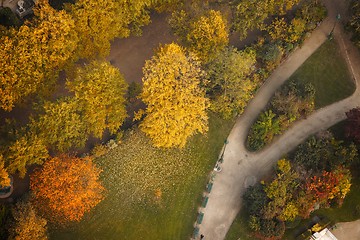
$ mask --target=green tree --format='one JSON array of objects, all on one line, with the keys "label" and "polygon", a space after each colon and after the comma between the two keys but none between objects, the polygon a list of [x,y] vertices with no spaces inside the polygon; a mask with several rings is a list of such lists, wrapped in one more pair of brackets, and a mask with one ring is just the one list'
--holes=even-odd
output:
[{"label": "green tree", "polygon": [[252,97],[256,87],[257,87],[257,81],[249,77],[254,68],[254,65],[256,61],[256,55],[254,51],[249,49],[250,50],[239,51],[233,48],[227,48],[219,54],[215,60],[210,63],[207,68],[207,72],[209,81],[209,90],[212,100],[211,109],[222,114],[226,118],[232,117],[235,114],[241,114],[248,102]]},{"label": "green tree", "polygon": [[155,146],[162,147],[184,146],[188,138],[198,132],[205,133],[208,129],[208,117],[206,111],[208,105],[208,101],[205,97],[205,91],[199,87],[203,74],[197,61],[190,56],[186,56],[184,49],[173,43],[160,47],[152,59],[145,62],[143,82],[143,90],[140,97],[147,106],[145,111],[146,115],[143,121],[140,125],[140,129],[148,135],[152,140]]},{"label": "green tree", "polygon": [[352,143],[348,146],[344,145],[341,141],[336,141],[333,137],[327,138],[318,138],[312,137],[304,143],[299,146],[297,150],[294,154],[294,161],[298,164],[302,166],[308,171],[313,171],[318,173],[324,170],[331,171],[341,166],[345,166],[347,167],[356,159],[358,155],[356,147]]},{"label": "green tree", "polygon": [[15,221],[13,225],[10,229],[10,235],[9,240],[31,240],[35,239],[40,240],[44,240],[48,239],[46,231],[47,231],[47,221],[41,217],[37,214],[35,209],[29,201],[19,201],[13,210],[12,214]]},{"label": "green tree", "polygon": [[50,7],[46,1],[39,1],[35,10],[35,17],[33,21],[27,21],[18,29],[12,28],[3,35],[0,40],[0,80],[0,107],[7,111],[11,111],[15,104],[23,99],[27,96],[36,92],[39,94],[54,84],[59,72],[73,55],[78,41],[74,27],[74,21],[65,11],[57,11]]},{"label": "green tree", "polygon": [[207,62],[215,58],[219,52],[227,46],[229,41],[228,37],[228,33],[226,20],[222,17],[221,12],[212,10],[210,10],[206,15],[202,16],[197,20],[190,23],[189,31],[186,37],[187,42],[190,51],[194,52],[202,61]]},{"label": "green tree", "polygon": [[81,109],[81,117],[85,123],[87,132],[91,133],[96,137],[101,138],[105,129],[109,129],[110,133],[115,133],[122,124],[126,116],[127,116],[125,106],[125,96],[127,85],[123,77],[117,69],[106,62],[94,61],[84,67],[76,69],[72,80],[67,79],[67,86],[71,92],[74,92],[75,96],[74,100],[76,103],[78,109]]},{"label": "green tree", "polygon": [[279,123],[279,121],[276,117],[276,113],[275,115],[272,111],[273,110],[269,110],[265,112],[260,114],[259,120],[252,126],[251,133],[249,136],[249,142],[250,146],[256,150],[260,149],[262,147],[267,143],[268,143],[273,139],[275,135],[279,134],[281,131]]}]

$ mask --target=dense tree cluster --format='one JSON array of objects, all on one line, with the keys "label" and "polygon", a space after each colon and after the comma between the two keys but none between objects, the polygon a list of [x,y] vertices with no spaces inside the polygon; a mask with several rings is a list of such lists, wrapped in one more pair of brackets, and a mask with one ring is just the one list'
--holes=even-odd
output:
[{"label": "dense tree cluster", "polygon": [[0,45],[0,77],[0,95],[2,96],[0,100],[0,107],[7,111],[11,111],[14,105],[29,95],[38,92],[46,90],[54,83],[57,77],[57,72],[72,58],[78,42],[74,21],[69,14],[64,11],[57,11],[50,7],[46,2],[40,1],[35,10],[35,18],[32,22],[27,22],[18,29],[12,28],[8,30],[1,36]]},{"label": "dense tree cluster", "polygon": [[275,136],[280,134],[289,127],[292,122],[305,117],[314,110],[315,90],[311,84],[304,84],[299,81],[292,81],[287,84],[279,91],[277,91],[268,106],[266,111],[260,114],[259,118],[252,127],[248,138],[248,142],[251,149],[256,150],[260,149],[266,144],[272,141]]},{"label": "dense tree cluster", "polygon": [[[333,139],[315,138],[313,137],[302,145],[294,152],[292,157],[294,160],[292,164],[289,160],[283,159],[278,161],[274,176],[272,180],[268,182],[264,182],[248,188],[243,197],[247,211],[250,215],[249,227],[255,232],[255,235],[261,239],[274,237],[278,238],[282,236],[285,231],[284,226],[285,222],[292,222],[296,217],[308,218],[317,203],[321,207],[328,207],[335,204],[341,205],[344,199],[350,190],[351,182],[351,175],[349,167],[353,159],[357,157],[357,150],[351,146],[348,147]],[[314,152],[321,155],[323,149],[315,148],[311,148],[311,153],[306,153],[303,148],[307,148],[314,141],[327,141],[327,150],[333,151],[321,159],[329,164],[311,166],[305,161],[312,157]]]}]

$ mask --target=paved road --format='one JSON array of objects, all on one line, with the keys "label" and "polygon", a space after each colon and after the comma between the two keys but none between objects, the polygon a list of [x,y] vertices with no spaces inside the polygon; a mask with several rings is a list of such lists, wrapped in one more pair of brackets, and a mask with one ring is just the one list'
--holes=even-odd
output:
[{"label": "paved road", "polygon": [[321,25],[311,35],[304,43],[302,47],[298,49],[280,66],[274,72],[259,90],[254,98],[236,122],[228,138],[229,142],[226,148],[222,172],[216,176],[207,206],[204,210],[204,217],[202,223],[199,227],[200,233],[204,235],[207,240],[223,240],[227,232],[240,209],[242,201],[241,197],[247,187],[253,184],[270,171],[278,159],[301,143],[308,137],[322,129],[326,129],[346,118],[345,112],[360,105],[360,91],[358,87],[360,80],[360,71],[353,66],[360,66],[360,58],[359,53],[345,36],[342,27],[338,24],[334,34],[356,83],[356,90],[353,95],[346,99],[318,110],[306,119],[300,121],[260,152],[252,153],[248,152],[245,146],[246,137],[253,122],[266,105],[274,93],[317,48],[325,41],[335,22],[335,17],[343,4],[341,0],[324,0],[328,10],[328,16]]}]

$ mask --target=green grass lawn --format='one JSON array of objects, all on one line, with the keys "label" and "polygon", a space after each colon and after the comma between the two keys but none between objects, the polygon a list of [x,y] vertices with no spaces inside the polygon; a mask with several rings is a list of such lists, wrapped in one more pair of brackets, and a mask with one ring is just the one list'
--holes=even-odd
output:
[{"label": "green grass lawn", "polygon": [[[325,106],[350,96],[355,91],[355,86],[350,77],[345,61],[340,54],[338,47],[335,41],[326,41],[289,79],[297,80],[306,83],[311,82],[314,86],[316,91],[315,98],[315,106],[317,109]],[[345,202],[343,207],[339,209],[334,209],[318,210],[319,214],[324,213],[329,219],[337,222],[346,220],[350,221],[357,218],[352,217],[356,202],[360,203],[360,195],[356,193],[360,190],[360,182],[358,179],[353,186],[351,192]],[[240,214],[233,223],[229,231],[226,240],[248,239],[253,239],[248,236],[248,230],[246,216]],[[339,129],[335,128],[336,135],[342,135]],[[289,237],[292,233],[287,233]],[[338,125],[342,127],[342,123]]]},{"label": "green grass lawn", "polygon": [[326,41],[289,79],[292,79],[302,81],[306,83],[310,82],[313,84],[316,90],[315,99],[315,107],[320,108],[350,96],[354,92],[355,88],[354,82],[352,81],[345,61],[341,55],[338,46],[334,40],[331,41]]},{"label": "green grass lawn", "polygon": [[[185,150],[168,150],[164,151],[151,147],[150,143],[141,136],[132,139],[130,144],[126,141],[104,156],[95,160],[103,170],[102,179],[107,191],[107,197],[79,223],[75,224],[64,230],[51,230],[50,239],[132,239],[137,240],[141,239],[152,240],[187,239],[191,236],[197,213],[197,207],[201,205],[202,192],[205,188],[208,176],[219,154],[225,139],[233,125],[233,121],[225,121],[211,114],[209,131],[206,136],[198,135],[192,138]],[[162,189],[161,197],[157,198],[152,194],[154,189]]]}]

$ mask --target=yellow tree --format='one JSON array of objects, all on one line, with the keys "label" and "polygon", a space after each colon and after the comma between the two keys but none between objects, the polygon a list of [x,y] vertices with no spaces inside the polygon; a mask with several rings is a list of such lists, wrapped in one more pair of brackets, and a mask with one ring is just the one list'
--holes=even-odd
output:
[{"label": "yellow tree", "polygon": [[66,155],[62,155],[51,159],[44,164],[41,170],[35,171],[31,176],[30,183],[30,187],[33,192],[35,197],[34,202],[40,211],[51,219],[54,223],[65,223],[68,221],[80,221],[86,212],[88,212],[100,202],[103,198],[104,188],[99,181],[100,171],[92,161],[91,157],[81,158],[71,157]]},{"label": "yellow tree", "polygon": [[20,101],[25,97],[36,92],[41,88],[46,88],[53,83],[57,78],[57,73],[72,56],[77,44],[76,32],[74,30],[74,22],[70,16],[63,11],[57,11],[50,7],[46,1],[40,1],[35,9],[35,19],[31,22],[27,22],[18,29],[12,28],[3,35],[0,40],[0,96],[0,107],[9,112],[14,106],[14,104]]},{"label": "yellow tree", "polygon": [[26,166],[33,164],[41,164],[49,157],[47,149],[42,139],[34,134],[28,134],[21,137],[8,147],[5,153],[5,158],[7,165],[7,170],[13,174],[17,172],[19,173],[20,177],[24,177],[27,171]]},{"label": "yellow tree", "polygon": [[198,132],[205,133],[208,129],[208,117],[206,111],[208,105],[208,101],[205,97],[205,91],[199,86],[203,74],[196,60],[186,55],[183,48],[173,43],[160,47],[152,59],[145,62],[143,70],[144,74],[143,81],[143,90],[140,96],[143,101],[147,106],[145,111],[146,115],[143,121],[140,125],[141,130],[147,134],[152,140],[155,146],[162,147],[184,146],[188,138]]},{"label": "yellow tree", "polygon": [[189,46],[190,51],[194,52],[202,61],[207,62],[212,59],[223,49],[227,46],[229,40],[226,20],[222,17],[221,12],[212,10],[210,10],[206,15],[202,16],[197,20],[191,23],[190,24],[189,31],[187,35],[187,42]]},{"label": "yellow tree", "polygon": [[149,0],[134,0],[130,1],[126,0],[79,0],[72,4],[68,4],[66,7],[75,20],[76,28],[80,38],[80,42],[78,52],[79,57],[91,59],[99,56],[103,57],[109,54],[110,48],[110,41],[117,37],[128,37],[132,31],[138,32],[140,31],[140,27],[150,22],[149,12],[146,9],[152,6],[153,1]]},{"label": "yellow tree", "polygon": [[94,61],[82,68],[77,68],[74,73],[74,80],[67,80],[67,85],[70,91],[75,92],[75,101],[78,108],[82,110],[82,118],[86,125],[87,131],[91,133],[96,137],[101,138],[104,130],[109,129],[111,133],[115,133],[122,124],[127,115],[125,107],[125,96],[127,85],[123,77],[120,73],[118,69],[105,62]]},{"label": "yellow tree", "polygon": [[4,166],[4,160],[2,155],[0,153],[0,188],[6,187],[11,185],[9,175],[8,173]]},{"label": "yellow tree", "polygon": [[86,129],[86,126],[81,117],[81,109],[78,109],[77,103],[72,98],[64,98],[66,99],[61,99],[53,103],[51,102],[45,102],[43,106],[43,113],[37,119],[33,119],[31,123],[31,131],[38,134],[39,137],[45,142],[46,146],[60,151],[61,152],[65,151],[73,147],[80,147],[84,146],[86,141],[88,138],[88,133]]},{"label": "yellow tree", "polygon": [[47,231],[47,221],[36,213],[36,211],[29,201],[25,202],[26,201],[21,201],[16,204],[12,214],[15,221],[13,226],[10,229],[10,235],[9,239],[14,240],[31,240],[35,239],[40,240],[44,240],[48,239],[46,231]]}]

